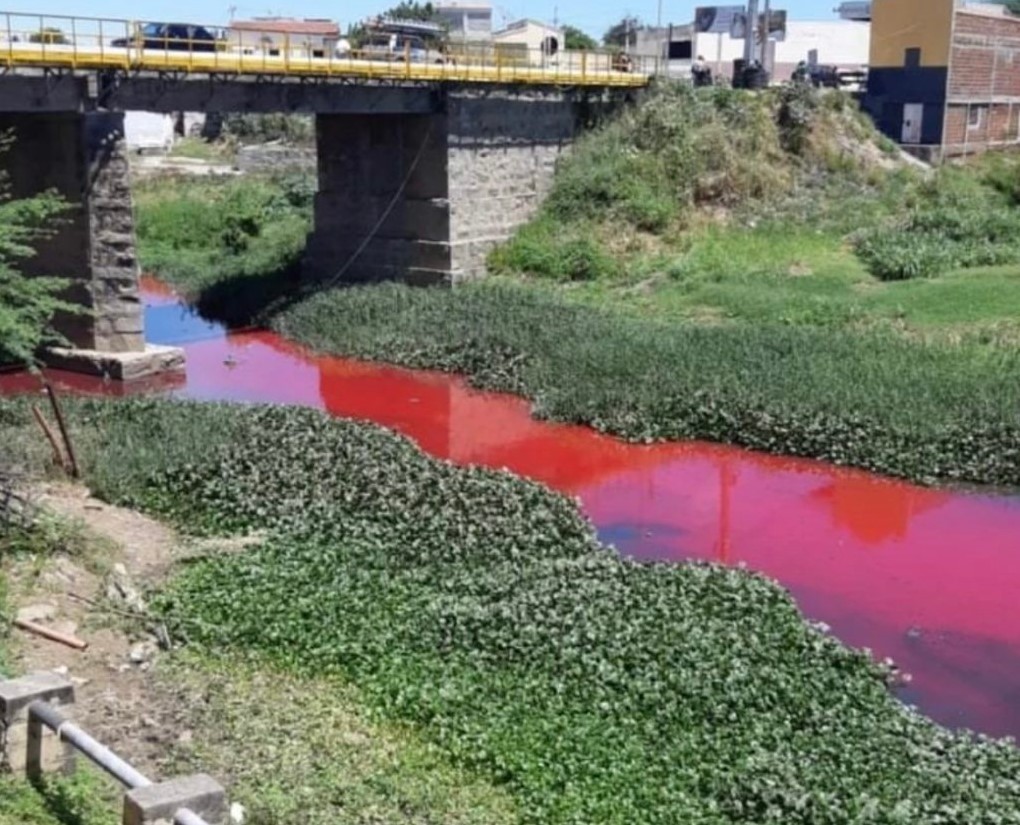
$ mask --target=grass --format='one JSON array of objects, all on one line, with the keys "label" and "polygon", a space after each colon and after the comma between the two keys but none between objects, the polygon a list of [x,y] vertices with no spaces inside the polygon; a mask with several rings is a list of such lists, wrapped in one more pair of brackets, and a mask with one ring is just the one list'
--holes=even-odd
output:
[{"label": "grass", "polygon": [[120,820],[120,812],[113,798],[115,794],[108,783],[94,769],[78,769],[72,777],[47,779],[38,789],[19,779],[9,776],[0,777],[0,825],[112,825]]},{"label": "grass", "polygon": [[336,678],[304,677],[238,656],[210,657],[187,651],[174,658],[162,676],[174,694],[183,693],[192,714],[188,722],[196,734],[180,772],[205,771],[229,783],[231,800],[244,806],[246,821],[255,825],[333,825],[344,822],[415,825],[440,822],[452,825],[497,825],[517,822],[513,802],[507,792],[449,765],[437,749],[427,745],[413,730],[369,718],[363,697],[346,681]]},{"label": "grass", "polygon": [[174,142],[169,152],[170,157],[191,159],[219,163],[231,162],[234,157],[235,151],[233,146],[227,143],[209,141],[199,137],[188,136],[179,139]]},{"label": "grass", "polygon": [[[508,474],[455,466],[426,457],[408,441],[378,428],[300,409],[136,401],[78,401],[70,411],[92,485],[107,498],[142,507],[200,533],[264,531],[265,543],[241,553],[201,559],[185,567],[157,605],[179,638],[232,672],[238,657],[248,657],[257,683],[238,694],[270,698],[276,690],[260,670],[268,663],[289,676],[279,688],[286,696],[289,685],[354,685],[354,694],[339,689],[341,718],[347,696],[364,703],[383,721],[456,766],[465,796],[449,799],[451,815],[488,803],[526,823],[783,823],[1020,822],[1020,753],[1012,745],[945,731],[900,706],[886,690],[887,671],[807,624],[786,592],[758,575],[709,565],[640,565],[600,545],[572,501]],[[244,716],[212,676],[211,711],[229,731],[270,730],[287,717]],[[266,757],[286,777],[292,744],[282,743]],[[271,775],[259,768],[241,780],[274,791]],[[339,779],[311,769],[311,788],[335,788]],[[299,726],[293,737],[318,749],[321,732]],[[3,402],[0,414],[20,423],[25,408]],[[369,770],[387,793],[388,762]]]},{"label": "grass", "polygon": [[966,334],[981,335],[1005,331],[1020,333],[1020,267],[1011,265],[954,270],[938,278],[883,282],[873,279],[844,238],[818,230],[769,226],[752,228],[709,226],[685,238],[686,250],[669,255],[650,255],[634,266],[628,278],[577,283],[560,291],[567,300],[659,319],[686,322],[725,322],[754,325],[777,324],[850,329],[888,329],[926,337],[956,338]]}]

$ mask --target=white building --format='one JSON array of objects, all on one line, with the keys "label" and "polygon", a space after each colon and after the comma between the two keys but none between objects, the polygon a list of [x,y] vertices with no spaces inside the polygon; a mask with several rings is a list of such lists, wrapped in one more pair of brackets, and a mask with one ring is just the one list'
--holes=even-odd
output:
[{"label": "white building", "polygon": [[515,46],[527,52],[530,63],[541,63],[543,57],[552,57],[560,53],[564,47],[564,34],[561,28],[531,19],[526,19],[512,22],[505,28],[492,34],[492,40],[498,50],[501,45],[508,48]]},{"label": "white building", "polygon": [[[790,21],[787,25],[786,38],[780,41],[770,41],[767,65],[773,81],[787,81],[799,62],[808,60],[816,52],[818,64],[836,66],[842,69],[859,69],[868,66],[870,47],[870,26],[868,22],[851,20],[809,21]],[[693,52],[695,57],[702,55],[715,74],[731,77],[733,61],[743,57],[744,41],[730,38],[728,34],[699,33],[695,36]]]},{"label": "white building", "polygon": [[489,40],[492,35],[492,5],[484,0],[446,0],[436,6],[436,13],[440,20],[448,27],[449,35],[452,40]]},{"label": "white building", "polygon": [[251,53],[266,53],[274,56],[286,52],[313,57],[328,57],[334,53],[340,38],[340,27],[335,21],[321,19],[300,20],[276,17],[263,17],[250,20],[231,22],[227,31],[229,46]]}]

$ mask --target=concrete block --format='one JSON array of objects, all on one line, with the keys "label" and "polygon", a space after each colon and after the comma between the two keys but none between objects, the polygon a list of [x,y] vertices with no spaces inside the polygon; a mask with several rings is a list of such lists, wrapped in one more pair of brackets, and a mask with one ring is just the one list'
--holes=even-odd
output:
[{"label": "concrete block", "polygon": [[[149,344],[139,351],[113,351],[84,349],[50,348],[44,352],[43,359],[48,367],[98,376],[120,381],[130,381],[165,373],[183,370],[185,366],[185,355],[181,348]],[[104,343],[127,346],[140,337],[138,333],[127,333],[124,341]]]},{"label": "concrete block", "polygon": [[0,682],[0,723],[7,727],[15,722],[27,720],[27,706],[36,701],[43,701],[60,706],[74,704],[74,685],[66,678],[50,671],[44,671],[26,675],[15,679]]},{"label": "concrete block", "polygon": [[223,787],[208,775],[198,774],[131,790],[124,796],[123,825],[172,825],[173,817],[180,808],[187,808],[213,825],[225,822],[226,813],[226,795]]},{"label": "concrete block", "polygon": [[61,742],[54,732],[37,723],[29,723],[28,706],[38,701],[60,706],[64,711],[74,703],[74,686],[67,678],[51,672],[38,672],[0,683],[0,739],[3,762],[7,770],[17,775],[35,777],[48,772],[68,772],[73,766],[73,749],[69,744]]}]

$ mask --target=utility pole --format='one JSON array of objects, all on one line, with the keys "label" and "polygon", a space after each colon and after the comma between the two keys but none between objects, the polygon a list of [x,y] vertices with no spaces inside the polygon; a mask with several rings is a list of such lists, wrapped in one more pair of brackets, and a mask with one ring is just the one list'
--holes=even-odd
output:
[{"label": "utility pole", "polygon": [[755,34],[757,29],[758,19],[758,0],[748,0],[748,5],[746,15],[744,54],[745,66],[750,66],[755,57]]},{"label": "utility pole", "polygon": [[768,60],[768,56],[771,10],[771,0],[764,0],[763,22],[761,36],[762,40],[761,45],[761,57],[760,62],[763,69],[767,68]]},{"label": "utility pole", "polygon": [[662,0],[658,0],[657,9],[656,28],[661,30],[662,24]]}]

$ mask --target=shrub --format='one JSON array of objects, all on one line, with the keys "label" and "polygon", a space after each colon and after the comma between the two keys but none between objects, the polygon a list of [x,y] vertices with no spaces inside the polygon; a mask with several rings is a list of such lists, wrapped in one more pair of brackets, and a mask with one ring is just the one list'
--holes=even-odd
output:
[{"label": "shrub", "polygon": [[[67,279],[48,277],[26,277],[21,270],[21,265],[36,254],[36,245],[51,234],[53,226],[67,209],[67,204],[54,193],[49,192],[30,198],[12,199],[8,177],[0,172],[0,365],[14,363],[34,366],[38,349],[44,345],[67,344],[66,340],[53,329],[52,322],[56,313],[82,313],[83,309],[64,300],[61,296],[69,283]],[[0,157],[10,147],[11,139],[0,136]]]},{"label": "shrub", "polygon": [[879,229],[860,235],[855,243],[855,251],[874,276],[884,281],[893,281],[934,277],[957,265],[958,258],[951,242],[940,235],[916,232],[909,229],[894,229]]},{"label": "shrub", "polygon": [[316,187],[309,175],[288,175],[276,177],[184,181],[161,179],[136,187],[137,230],[139,254],[143,267],[156,273],[199,302],[200,308],[231,322],[248,322],[259,309],[294,287],[291,282],[301,256],[311,221],[311,209]]},{"label": "shrub", "polygon": [[618,265],[591,234],[594,230],[590,227],[559,229],[553,219],[531,224],[519,233],[508,243],[495,249],[490,255],[489,266],[494,272],[520,272],[561,281],[586,281],[615,276],[619,270]]},{"label": "shrub", "polygon": [[920,199],[907,216],[888,226],[879,226],[858,234],[855,239],[855,249],[873,274],[883,280],[897,280],[919,277],[932,277],[954,268],[993,265],[1020,262],[1020,210],[1006,202],[1002,196],[984,185],[980,178],[955,169],[945,169],[920,191]]},{"label": "shrub", "polygon": [[235,138],[243,143],[262,143],[276,141],[298,144],[312,144],[315,139],[314,119],[308,115],[275,113],[268,114],[229,114],[224,118],[223,127],[226,134]]}]

